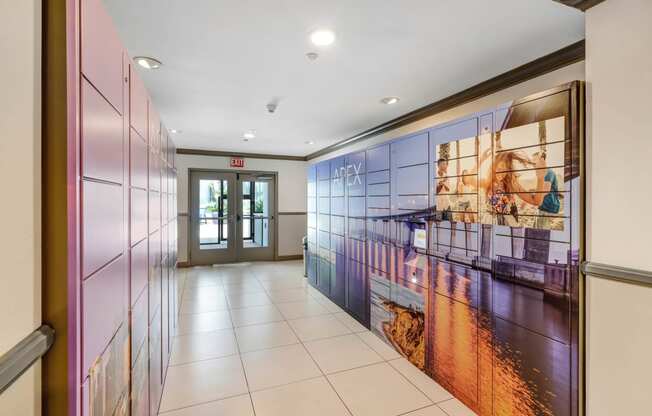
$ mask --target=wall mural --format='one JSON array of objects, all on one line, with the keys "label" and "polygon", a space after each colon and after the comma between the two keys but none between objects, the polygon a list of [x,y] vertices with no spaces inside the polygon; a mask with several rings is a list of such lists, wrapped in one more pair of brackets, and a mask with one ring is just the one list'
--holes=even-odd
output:
[{"label": "wall mural", "polygon": [[580,108],[581,83],[576,82],[353,154],[318,163],[309,168],[308,195],[309,281],[372,331],[480,415],[577,415],[579,411],[579,382],[580,262],[582,255]]}]

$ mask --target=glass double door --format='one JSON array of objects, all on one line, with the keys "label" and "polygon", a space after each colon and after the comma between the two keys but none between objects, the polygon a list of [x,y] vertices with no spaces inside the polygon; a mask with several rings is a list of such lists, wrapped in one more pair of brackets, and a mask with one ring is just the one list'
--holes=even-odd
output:
[{"label": "glass double door", "polygon": [[275,176],[270,174],[259,174],[209,171],[194,171],[190,170],[190,228],[189,232],[190,262],[194,265],[202,265],[257,260],[273,260],[275,251]]}]

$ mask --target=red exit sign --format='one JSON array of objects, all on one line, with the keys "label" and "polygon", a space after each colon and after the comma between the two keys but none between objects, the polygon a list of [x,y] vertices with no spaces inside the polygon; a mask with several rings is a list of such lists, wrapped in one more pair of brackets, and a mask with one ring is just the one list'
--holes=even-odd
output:
[{"label": "red exit sign", "polygon": [[236,157],[232,157],[230,160],[230,167],[235,168],[244,168],[245,164],[244,158]]}]

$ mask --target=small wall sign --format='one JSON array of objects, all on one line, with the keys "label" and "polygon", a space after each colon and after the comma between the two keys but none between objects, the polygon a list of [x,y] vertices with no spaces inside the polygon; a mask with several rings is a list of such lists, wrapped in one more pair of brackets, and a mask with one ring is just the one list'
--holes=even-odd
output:
[{"label": "small wall sign", "polygon": [[244,168],[245,164],[244,158],[238,157],[231,157],[230,162],[230,167],[235,168]]}]

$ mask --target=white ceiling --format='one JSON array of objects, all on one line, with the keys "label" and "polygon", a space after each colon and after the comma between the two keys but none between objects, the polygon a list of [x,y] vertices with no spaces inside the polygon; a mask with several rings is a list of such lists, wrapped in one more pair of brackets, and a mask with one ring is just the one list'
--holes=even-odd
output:
[{"label": "white ceiling", "polygon": [[[104,0],[131,55],[153,56],[165,64],[157,71],[140,71],[165,126],[183,131],[173,138],[178,147],[302,156],[466,88],[584,38],[584,13],[550,0],[322,0]],[[310,45],[308,34],[316,28],[330,28],[337,33],[335,45],[319,48]],[[265,105],[276,97],[280,102],[276,114],[268,114]],[[399,96],[400,103],[390,106],[378,103],[384,96]],[[246,130],[255,130],[257,137],[245,143],[241,137]],[[304,54],[314,51],[321,55],[316,61],[309,61]]]}]

